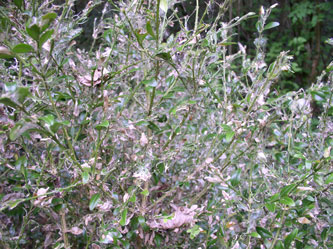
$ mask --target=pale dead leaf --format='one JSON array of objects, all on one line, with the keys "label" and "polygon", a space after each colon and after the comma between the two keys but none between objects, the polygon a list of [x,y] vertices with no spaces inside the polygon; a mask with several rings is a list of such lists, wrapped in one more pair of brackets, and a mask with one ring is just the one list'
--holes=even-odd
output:
[{"label": "pale dead leaf", "polygon": [[314,188],[310,187],[297,187],[298,190],[305,191],[314,191]]},{"label": "pale dead leaf", "polygon": [[140,141],[140,145],[144,147],[144,146],[148,144],[148,140],[145,134],[143,132],[141,135]]},{"label": "pale dead leaf", "polygon": [[46,194],[49,188],[42,188],[38,189],[38,190],[36,194],[38,196],[40,196]]},{"label": "pale dead leaf", "polygon": [[180,227],[184,225],[192,224],[194,222],[195,210],[198,206],[194,206],[190,209],[186,207],[181,207],[173,206],[176,211],[175,212],[173,218],[169,220],[159,219],[152,220],[147,222],[148,226],[149,226],[153,229],[175,229]]},{"label": "pale dead leaf", "polygon": [[78,107],[78,101],[75,101],[73,115],[76,117],[78,117],[80,113],[80,111]]},{"label": "pale dead leaf", "polygon": [[69,232],[75,235],[81,235],[79,234],[83,233],[83,229],[81,229],[78,227],[72,227],[70,231],[69,229]]},{"label": "pale dead leaf", "polygon": [[107,111],[109,107],[108,90],[107,92],[107,90],[103,90],[103,105],[104,111]]},{"label": "pale dead leaf", "polygon": [[86,226],[88,226],[88,225],[93,219],[94,218],[90,215],[88,215],[84,217],[84,221]]},{"label": "pale dead leaf", "polygon": [[231,200],[231,197],[227,192],[223,191],[222,192],[223,197],[227,200]]},{"label": "pale dead leaf", "polygon": [[299,223],[304,224],[309,224],[312,222],[310,220],[305,217],[300,217],[297,219]]},{"label": "pale dead leaf", "polygon": [[207,176],[206,178],[205,176],[205,180],[209,181],[207,182],[216,183],[221,183],[222,181],[219,177],[215,176],[211,177]]},{"label": "pale dead leaf", "polygon": [[0,54],[5,55],[11,55],[11,53],[9,49],[3,46],[0,46]]},{"label": "pale dead leaf", "polygon": [[127,202],[127,201],[129,198],[130,197],[128,193],[125,193],[123,197],[123,201],[124,203]]},{"label": "pale dead leaf", "polygon": [[100,249],[101,247],[100,246],[96,244],[92,244],[92,249]]},{"label": "pale dead leaf", "polygon": [[112,203],[109,201],[107,201],[102,204],[98,204],[97,206],[99,210],[103,212],[107,212],[111,210],[110,209],[112,208]]},{"label": "pale dead leaf", "polygon": [[104,68],[103,69],[103,74],[101,68],[97,68],[93,73],[93,76],[91,72],[91,74],[87,74],[83,76],[82,75],[78,75],[77,78],[79,82],[80,83],[87,86],[95,86],[101,83],[102,81],[102,75],[105,76],[105,75],[110,72]]},{"label": "pale dead leaf", "polygon": [[49,40],[43,44],[42,48],[46,50],[48,52],[52,51],[51,50],[51,40]]},{"label": "pale dead leaf", "polygon": [[54,196],[52,196],[48,197],[48,196],[44,194],[46,194],[49,188],[39,188],[36,194],[39,197],[34,201],[34,205],[39,206],[46,207],[44,206],[50,205]]},{"label": "pale dead leaf", "polygon": [[52,235],[53,233],[52,232],[48,232],[45,237],[44,244],[44,248],[48,248],[52,243],[53,242]]}]

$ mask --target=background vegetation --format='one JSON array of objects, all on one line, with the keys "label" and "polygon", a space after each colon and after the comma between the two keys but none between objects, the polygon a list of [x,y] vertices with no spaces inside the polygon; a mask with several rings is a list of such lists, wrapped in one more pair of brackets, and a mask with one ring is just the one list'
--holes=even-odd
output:
[{"label": "background vegetation", "polygon": [[[13,0],[0,7],[1,36],[0,53],[1,92],[0,103],[0,128],[0,247],[5,248],[271,248],[332,248],[332,193],[333,171],[332,163],[333,129],[333,65],[330,47],[333,41],[325,37],[330,30],[328,15],[330,3],[304,4],[311,1],[285,1],[280,7],[275,4],[253,9],[241,1],[212,1],[202,9],[202,1],[193,1],[191,13],[179,1],[144,1],[90,2],[80,7],[73,1],[33,1]],[[82,41],[81,32],[92,27],[91,41]],[[101,10],[99,19],[87,20],[96,8]],[[287,30],[294,30],[294,38],[287,37]]]}]

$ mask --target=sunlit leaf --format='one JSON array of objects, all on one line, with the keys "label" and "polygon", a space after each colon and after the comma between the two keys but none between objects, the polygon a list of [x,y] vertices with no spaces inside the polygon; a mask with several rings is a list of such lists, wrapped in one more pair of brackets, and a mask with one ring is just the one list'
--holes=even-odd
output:
[{"label": "sunlit leaf", "polygon": [[227,124],[223,124],[221,125],[223,129],[226,134],[226,142],[230,142],[232,139],[235,133],[230,126],[226,125]]},{"label": "sunlit leaf", "polygon": [[329,184],[333,182],[333,173],[332,173],[326,178],[325,183],[325,184]]},{"label": "sunlit leaf", "polygon": [[44,20],[50,20],[50,21],[54,20],[57,16],[58,15],[54,12],[51,12],[46,14],[41,18]]},{"label": "sunlit leaf", "polygon": [[126,225],[127,215],[128,209],[126,208],[122,211],[120,223],[121,226],[125,226]]},{"label": "sunlit leaf", "polygon": [[90,176],[88,171],[84,171],[81,173],[82,179],[82,183],[85,184],[89,182],[89,180]]},{"label": "sunlit leaf", "polygon": [[52,114],[48,114],[48,115],[41,117],[40,116],[40,120],[43,120],[48,126],[52,126],[53,125],[55,120],[53,115]]},{"label": "sunlit leaf", "polygon": [[98,204],[100,200],[100,193],[97,193],[93,195],[90,200],[89,205],[89,210],[92,211]]},{"label": "sunlit leaf", "polygon": [[95,129],[98,130],[107,129],[109,126],[109,121],[105,120],[103,121],[99,124],[95,126]]},{"label": "sunlit leaf", "polygon": [[142,195],[147,196],[149,195],[149,191],[147,190],[143,190],[141,193]]},{"label": "sunlit leaf", "polygon": [[266,203],[265,205],[267,209],[271,212],[275,212],[276,205],[273,203]]},{"label": "sunlit leaf", "polygon": [[142,84],[153,87],[156,87],[158,83],[157,82],[155,78],[153,78],[146,80],[142,81]]},{"label": "sunlit leaf", "polygon": [[190,238],[193,239],[200,233],[202,229],[199,227],[201,226],[195,225],[194,226],[186,231],[188,233],[190,233]]},{"label": "sunlit leaf", "polygon": [[256,238],[260,238],[260,237],[259,233],[255,232],[250,233],[250,236]]},{"label": "sunlit leaf", "polygon": [[295,206],[295,202],[289,197],[287,196],[285,196],[280,199],[280,203],[284,204],[285,205],[291,206]]},{"label": "sunlit leaf", "polygon": [[279,22],[272,22],[268,23],[266,26],[265,24],[264,30],[266,30],[276,27],[280,25]]},{"label": "sunlit leaf", "polygon": [[160,8],[166,13],[168,9],[168,0],[160,0]]}]

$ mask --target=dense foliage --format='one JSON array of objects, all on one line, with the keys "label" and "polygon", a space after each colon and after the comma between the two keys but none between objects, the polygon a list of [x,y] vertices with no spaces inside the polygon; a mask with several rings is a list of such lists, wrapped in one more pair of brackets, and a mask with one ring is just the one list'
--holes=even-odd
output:
[{"label": "dense foliage", "polygon": [[[1,35],[0,54],[1,91],[0,104],[0,248],[253,248],[332,248],[332,244],[333,120],[333,62],[329,62],[325,69],[307,89],[280,92],[278,87],[281,77],[292,74],[294,69],[293,50],[270,53],[268,60],[266,50],[270,43],[268,35],[280,24],[269,15],[277,6],[260,7],[259,13],[250,12],[225,21],[232,0],[222,2],[216,17],[208,26],[199,14],[199,1],[195,1],[194,24],[189,30],[186,17],[180,21],[180,32],[164,36],[167,29],[177,18],[177,12],[167,14],[174,1],[119,1],[115,4],[111,1],[103,7],[101,21],[94,24],[93,40],[87,49],[77,49],[75,40],[82,31],[82,24],[99,2],[90,2],[77,14],[73,8],[74,1],[67,0],[61,5],[54,5],[53,1],[31,1],[15,0],[0,8]],[[253,42],[254,46],[249,48],[236,39],[236,28],[255,19],[256,23],[247,28],[256,32]],[[327,39],[327,45],[333,45],[333,39]]]}]

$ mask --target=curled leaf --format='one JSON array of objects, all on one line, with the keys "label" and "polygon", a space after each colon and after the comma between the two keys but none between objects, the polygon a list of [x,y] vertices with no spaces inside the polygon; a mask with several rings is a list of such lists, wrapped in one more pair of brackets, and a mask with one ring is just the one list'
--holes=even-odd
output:
[{"label": "curled leaf", "polygon": [[173,229],[178,228],[184,225],[192,224],[194,222],[195,210],[198,206],[192,206],[191,208],[183,207],[174,207],[176,210],[173,216],[173,218],[165,220],[163,219],[158,219],[152,220],[147,222],[148,226],[153,229]]}]

